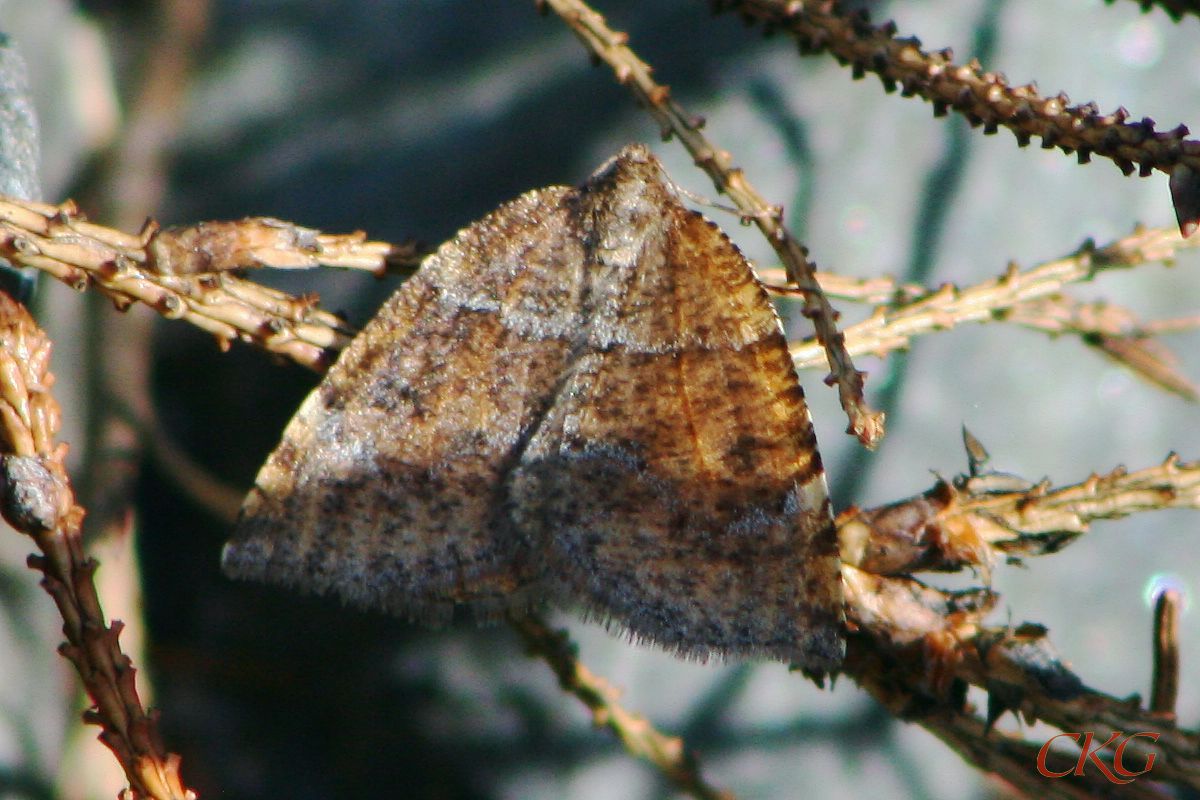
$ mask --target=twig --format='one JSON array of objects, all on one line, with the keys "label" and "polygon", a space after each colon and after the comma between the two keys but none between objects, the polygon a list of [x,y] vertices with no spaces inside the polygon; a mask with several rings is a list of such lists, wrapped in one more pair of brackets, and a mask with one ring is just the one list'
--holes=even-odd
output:
[{"label": "twig", "polygon": [[1142,737],[1132,741],[1127,752],[1129,758],[1143,761],[1153,753],[1155,758],[1153,778],[1200,790],[1200,734],[1179,729],[1172,718],[1143,709],[1137,697],[1119,698],[1086,688],[1058,658],[1050,646],[1043,628],[1033,625],[1015,629],[988,629],[981,632],[968,655],[961,663],[960,675],[970,683],[989,690],[989,717],[995,719],[1006,710],[1012,710],[1028,720],[1042,720],[1064,731],[1091,731],[1103,741],[1114,731],[1158,733],[1157,741]]},{"label": "twig", "polygon": [[[924,286],[911,283],[901,284],[891,275],[866,278],[861,278],[822,271],[817,271],[814,276],[827,297],[865,303],[886,303],[901,304],[929,292]],[[755,270],[769,292],[785,296],[800,293],[797,288],[786,284],[787,274],[781,267],[768,267]]]},{"label": "twig", "polygon": [[1138,333],[1145,336],[1155,336],[1192,330],[1200,328],[1200,315],[1193,315],[1174,319],[1154,320],[1143,322],[1138,328]]},{"label": "twig", "polygon": [[1119,518],[1138,512],[1175,508],[1200,509],[1200,462],[1183,463],[1172,453],[1162,464],[1131,473],[1120,467],[1102,476],[1094,475],[1079,483],[1053,489],[1047,481],[1034,485],[1014,476],[992,473],[940,481],[922,495],[871,509],[847,509],[837,519],[844,561],[876,574],[900,574],[923,570],[955,570],[965,566],[987,569],[997,557],[1048,555],[1059,551],[1089,529],[1092,521]]},{"label": "twig", "polygon": [[144,711],[137,693],[133,666],[118,644],[121,622],[106,623],[93,582],[97,563],[85,555],[80,532],[84,511],[76,503],[64,464],[66,446],[55,442],[60,422],[60,408],[50,393],[54,380],[49,370],[50,342],[21,305],[0,293],[0,511],[13,528],[32,537],[41,554],[29,557],[29,566],[44,573],[43,585],[60,609],[67,641],[59,650],[75,666],[94,705],[84,719],[103,728],[100,737],[121,763],[131,787],[126,797],[162,800],[190,800],[196,796],[183,786],[179,773],[179,757],[164,750],[153,718]]},{"label": "twig", "polygon": [[[910,718],[933,731],[979,767],[998,770],[1005,778],[1023,784],[1037,762],[1011,763],[1008,756],[1030,752],[1022,747],[1014,751],[1010,740],[996,741],[992,726],[1008,710],[1029,721],[1042,720],[1063,731],[1090,731],[1103,742],[1115,731],[1158,734],[1155,738],[1139,737],[1126,746],[1124,757],[1142,764],[1154,756],[1153,780],[1196,789],[1200,787],[1200,734],[1179,729],[1169,716],[1142,710],[1136,698],[1121,699],[1088,689],[1056,656],[1041,625],[1026,625],[1015,629],[979,627],[978,619],[991,605],[966,602],[971,597],[932,589],[906,577],[875,576],[846,565],[843,570],[848,618],[858,631],[850,640],[844,670],[895,714]],[[966,683],[988,691],[987,719],[980,722],[964,703]],[[1145,784],[1143,797],[1169,797],[1151,784]],[[1084,795],[1065,793],[1063,797],[1097,796],[1098,782]]]},{"label": "twig", "polygon": [[[354,332],[334,315],[315,308],[315,298],[292,296],[233,276],[229,270],[257,267],[311,267],[319,264],[381,272],[392,263],[415,259],[414,248],[367,241],[364,234],[330,235],[271,219],[258,218],[164,229],[150,223],[136,236],[86,222],[71,201],[58,206],[0,198],[0,255],[18,264],[37,268],[79,290],[93,284],[123,309],[135,302],[145,303],[167,318],[182,318],[215,335],[223,348],[235,339],[251,342],[314,369],[322,369]],[[197,273],[201,263],[210,271]]]},{"label": "twig", "polygon": [[[1087,344],[1161,388],[1192,401],[1200,399],[1200,389],[1177,369],[1178,358],[1153,337],[1200,328],[1200,315],[1165,320],[1141,321],[1126,307],[1102,301],[1085,303],[1063,294],[1053,293],[1045,296],[1017,302],[1006,309],[996,309],[996,314],[966,320],[974,322],[1008,322],[1055,336],[1066,334],[1078,336]],[[899,285],[892,277],[859,279],[819,272],[817,278],[828,296],[852,301],[885,304],[882,313],[900,314],[907,306],[937,293],[914,284]],[[767,269],[760,272],[769,290],[782,295],[795,294],[795,288],[769,282],[778,278],[783,270]],[[855,355],[863,354],[858,348],[875,339],[872,332],[860,343],[855,326],[846,330],[849,350]],[[957,321],[947,325],[944,317],[933,320],[936,324],[911,332],[911,336],[949,330],[957,325]],[[905,321],[897,327],[908,328]],[[1192,239],[1181,242],[1187,247]]]},{"label": "twig", "polygon": [[1150,709],[1154,712],[1174,717],[1179,684],[1179,620],[1183,599],[1179,590],[1168,588],[1160,593],[1156,599],[1154,612],[1153,675]]},{"label": "twig", "polygon": [[782,223],[782,208],[768,204],[746,179],[742,170],[732,166],[732,157],[708,140],[701,131],[703,120],[691,116],[671,97],[669,87],[651,79],[651,68],[626,45],[628,37],[609,28],[603,17],[581,0],[543,0],[538,5],[549,6],[567,24],[594,57],[610,66],[621,84],[629,88],[660,125],[664,136],[677,135],[698,166],[708,174],[718,191],[729,197],[746,218],[754,222],[778,255],[790,281],[800,289],[805,299],[804,314],[813,321],[817,340],[824,351],[831,372],[825,382],[838,385],[841,404],[850,421],[849,431],[869,447],[874,447],[884,433],[884,415],[871,409],[863,396],[864,374],[857,371],[845,346],[843,334],[837,329],[836,314],[815,278],[815,265],[809,260],[806,248],[797,241]]},{"label": "twig", "polygon": [[154,407],[150,406],[140,412],[127,405],[119,404],[113,411],[135,430],[142,449],[148,454],[156,468],[166,480],[174,483],[184,496],[224,525],[233,525],[244,497],[244,491],[221,480],[217,475],[197,462],[167,431]]},{"label": "twig", "polygon": [[[947,330],[965,322],[987,322],[1007,319],[1010,314],[1016,314],[1016,320],[1033,327],[1053,328],[1050,324],[1027,312],[1022,316],[1020,305],[1057,294],[1065,285],[1089,280],[1101,271],[1132,267],[1151,261],[1170,259],[1179,250],[1196,246],[1200,237],[1183,239],[1174,228],[1144,229],[1099,249],[1089,242],[1072,255],[1022,271],[1012,264],[1004,275],[966,288],[946,284],[938,289],[914,296],[915,286],[890,287],[888,278],[876,279],[860,292],[872,298],[894,292],[900,295],[900,304],[878,306],[869,318],[845,330],[848,348],[853,355],[872,354],[882,356],[907,346],[913,337],[924,333]],[[807,339],[794,345],[791,350],[798,367],[817,366],[821,360],[821,348],[815,340]],[[843,286],[844,291],[853,291],[853,286]]]},{"label": "twig", "polygon": [[[918,720],[921,726],[940,739],[969,763],[1010,783],[1029,798],[1051,798],[1055,800],[1095,800],[1100,797],[1118,800],[1168,800],[1175,796],[1169,790],[1150,781],[1137,781],[1123,785],[1113,784],[1095,767],[1077,777],[1052,780],[1036,771],[1041,745],[992,729],[973,715],[961,713],[936,713]],[[1078,762],[1078,755],[1061,753],[1053,750],[1044,756],[1044,765],[1052,774],[1071,775]],[[1106,763],[1111,772],[1111,759],[1106,759]]]},{"label": "twig", "polygon": [[682,739],[661,733],[646,719],[625,709],[618,703],[618,691],[601,677],[595,675],[578,661],[574,648],[564,632],[555,632],[534,615],[512,620],[511,625],[522,637],[530,654],[544,660],[555,673],[563,689],[576,696],[591,711],[594,724],[610,728],[629,753],[650,762],[681,791],[699,800],[734,800],[734,794],[715,788],[705,781],[693,756],[686,749]]},{"label": "twig", "polygon": [[[1098,248],[1091,240],[1085,241],[1073,254],[1039,265],[1028,272],[1025,281],[1029,281],[1031,275],[1059,281],[1055,285],[1045,288],[1044,293],[1054,292],[1068,284],[1088,280],[1103,270],[1130,268],[1152,262],[1162,262],[1170,265],[1177,252],[1200,246],[1195,239],[1181,237],[1174,227],[1147,228],[1139,226],[1130,234]],[[919,284],[901,283],[889,275],[867,278],[854,278],[826,272],[817,272],[816,277],[826,295],[857,302],[884,303],[898,307],[937,293]],[[779,284],[783,271],[775,266],[757,270],[769,291],[781,294],[793,294],[795,289]]]},{"label": "twig", "polygon": [[[1179,369],[1180,359],[1162,342],[1154,338],[1147,324],[1142,324],[1127,308],[1106,302],[1084,303],[1062,295],[1051,296],[1018,304],[1008,314],[1010,322],[1055,336],[1062,334],[1072,334],[1113,361],[1160,388],[1190,401],[1200,400],[1200,389]],[[1185,319],[1161,321],[1164,328],[1185,329]],[[1190,327],[1200,327],[1200,319],[1196,319]]]},{"label": "twig", "polygon": [[1093,475],[1079,483],[1052,490],[1045,481],[1024,492],[989,492],[975,485],[979,479],[966,481],[962,490],[968,493],[958,506],[960,513],[982,521],[978,528],[987,542],[1009,554],[1039,555],[1056,552],[1074,538],[1088,530],[1092,522],[1102,519],[1117,519],[1137,512],[1176,508],[1200,509],[1200,461],[1183,463],[1172,453],[1159,465],[1130,473],[1119,467],[1104,475]]},{"label": "twig", "polygon": [[1063,92],[1051,98],[1040,95],[1033,84],[1013,87],[1002,73],[986,72],[975,59],[965,65],[953,64],[954,54],[949,48],[934,52],[924,51],[916,37],[899,37],[893,22],[873,26],[865,10],[848,11],[835,0],[720,0],[713,5],[719,11],[733,8],[746,18],[764,23],[771,30],[785,30],[796,39],[803,54],[827,51],[844,64],[851,65],[855,79],[870,72],[879,76],[886,91],[900,90],[903,96],[919,96],[931,103],[937,117],[953,110],[961,114],[974,126],[982,126],[985,134],[995,133],[1001,125],[1011,130],[1022,148],[1036,135],[1046,149],[1058,147],[1065,153],[1076,153],[1080,163],[1087,163],[1093,154],[1109,158],[1127,175],[1137,170],[1142,177],[1157,169],[1170,174],[1179,163],[1200,171],[1200,141],[1187,139],[1188,128],[1182,124],[1167,132],[1158,132],[1150,118],[1128,123],[1130,113],[1122,107],[1103,115],[1094,102],[1074,106]]}]

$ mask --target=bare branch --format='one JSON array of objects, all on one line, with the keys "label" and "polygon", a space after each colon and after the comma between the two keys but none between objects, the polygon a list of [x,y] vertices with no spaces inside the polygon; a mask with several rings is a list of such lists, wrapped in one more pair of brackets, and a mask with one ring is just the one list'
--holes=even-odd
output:
[{"label": "bare branch", "polygon": [[1173,508],[1200,509],[1200,462],[1182,463],[1173,453],[1160,465],[1130,473],[1120,466],[1103,476],[1094,475],[1077,484],[1053,489],[1047,481],[1034,485],[1014,476],[993,473],[960,477],[951,482],[941,480],[924,494],[868,510],[848,509],[837,519],[844,562],[876,574],[892,575],[924,570],[957,570],[964,566],[987,569],[997,557],[1043,555],[1058,552],[1101,519],[1116,519],[1139,512]]},{"label": "bare branch", "polygon": [[[1169,790],[1150,782],[1136,782],[1125,785],[1113,785],[1096,769],[1069,778],[1050,780],[1036,770],[1041,745],[991,728],[973,715],[962,713],[933,713],[917,722],[945,743],[966,761],[985,771],[996,775],[1014,786],[1027,797],[1060,800],[1094,800],[1098,798],[1135,798],[1139,800],[1167,800],[1175,796]],[[1068,754],[1053,750],[1045,756],[1045,767],[1054,774],[1071,775],[1078,762],[1078,754]]]},{"label": "bare branch", "polygon": [[1122,107],[1103,115],[1095,103],[1072,105],[1065,94],[1043,97],[1033,84],[1013,87],[1002,73],[986,72],[976,59],[965,65],[954,65],[952,49],[926,52],[916,37],[899,37],[894,22],[872,25],[865,10],[847,11],[835,0],[722,0],[716,3],[717,10],[733,9],[749,19],[764,23],[769,30],[782,29],[795,37],[803,54],[827,51],[843,63],[851,66],[856,79],[870,72],[879,76],[886,91],[900,90],[903,96],[919,96],[931,103],[937,117],[954,110],[989,135],[1003,126],[1012,131],[1020,147],[1027,146],[1034,135],[1042,139],[1042,147],[1077,154],[1080,163],[1087,163],[1093,154],[1109,158],[1127,175],[1137,170],[1142,177],[1157,169],[1170,174],[1179,163],[1200,171],[1200,141],[1185,138],[1189,132],[1184,124],[1160,133],[1150,118],[1128,123],[1130,113]]},{"label": "bare branch", "polygon": [[[935,733],[971,761],[1025,787],[1034,777],[1033,745],[998,735],[991,727],[1008,710],[1029,721],[1041,720],[1065,732],[1090,731],[1103,742],[1115,731],[1157,734],[1129,740],[1124,756],[1132,763],[1145,763],[1154,756],[1154,781],[1200,789],[1200,735],[1177,728],[1172,716],[1145,711],[1136,698],[1116,698],[1087,688],[1057,657],[1041,626],[1027,625],[1014,629],[980,628],[978,621],[991,605],[970,602],[979,594],[941,592],[907,577],[875,576],[846,565],[843,569],[848,618],[859,632],[850,641],[844,671],[894,713],[908,717]],[[1086,794],[1047,781],[1036,796],[1084,797],[1109,796],[1099,775],[1085,780]],[[975,685],[988,691],[987,720],[981,720],[965,705],[964,685]],[[1120,796],[1159,797],[1174,796],[1152,783],[1122,785]]]},{"label": "bare branch", "polygon": [[183,786],[179,773],[179,757],[165,752],[154,720],[143,708],[136,689],[134,668],[118,644],[121,622],[106,623],[93,578],[98,564],[85,555],[80,533],[84,512],[75,499],[64,464],[66,446],[55,442],[60,423],[60,409],[50,392],[55,379],[49,371],[50,343],[22,306],[0,292],[0,510],[8,524],[31,537],[42,554],[29,557],[29,566],[44,573],[43,586],[60,609],[67,641],[59,650],[77,669],[94,707],[85,713],[85,720],[102,727],[101,740],[111,749],[125,771],[131,787],[128,797],[161,800],[192,800],[196,795]]},{"label": "bare branch", "polygon": [[[900,284],[892,275],[864,278],[860,278],[822,271],[817,271],[814,276],[827,297],[866,303],[887,303],[900,304],[927,293],[927,288],[917,284]],[[786,284],[787,276],[782,268],[769,267],[755,270],[769,292],[785,296],[798,294],[800,290]]]},{"label": "bare branch", "polygon": [[693,756],[686,749],[682,739],[661,733],[646,719],[623,708],[618,701],[618,691],[602,678],[595,675],[578,660],[572,644],[564,632],[554,632],[539,618],[531,615],[511,621],[511,626],[523,637],[530,654],[544,660],[555,673],[563,689],[576,696],[591,711],[595,725],[610,728],[628,752],[651,763],[682,792],[699,800],[735,800],[732,793],[715,788],[705,781]]},{"label": "bare branch", "polygon": [[[898,286],[890,277],[855,283],[842,279],[835,287],[840,296],[877,300],[883,297],[896,297],[891,303],[878,306],[869,318],[845,329],[847,348],[853,355],[873,354],[879,356],[907,347],[914,336],[936,331],[944,331],[966,322],[1010,321],[1053,334],[1068,333],[1095,338],[1092,342],[1110,356],[1169,389],[1190,397],[1195,391],[1187,380],[1173,371],[1172,361],[1161,353],[1133,349],[1130,345],[1145,337],[1147,327],[1134,324],[1132,314],[1117,306],[1083,306],[1058,294],[1062,287],[1091,279],[1102,271],[1133,267],[1152,261],[1169,260],[1179,250],[1196,246],[1197,238],[1183,239],[1174,228],[1143,229],[1099,249],[1089,242],[1071,255],[1020,272],[1013,264],[1004,275],[963,289],[948,283],[935,290],[920,290],[912,285]],[[814,339],[806,339],[792,346],[792,354],[799,368],[820,365],[822,348]]]},{"label": "bare branch", "polygon": [[367,241],[363,233],[329,235],[276,220],[259,218],[164,229],[148,223],[141,234],[132,235],[86,222],[71,201],[58,206],[0,198],[0,254],[17,264],[35,267],[79,290],[93,284],[123,309],[135,301],[146,304],[167,318],[182,318],[215,335],[223,348],[235,339],[250,342],[315,369],[322,368],[354,333],[340,318],[315,308],[315,297],[296,298],[229,274],[230,270],[258,267],[310,267],[320,264],[382,273],[389,264],[415,259],[414,248]]}]

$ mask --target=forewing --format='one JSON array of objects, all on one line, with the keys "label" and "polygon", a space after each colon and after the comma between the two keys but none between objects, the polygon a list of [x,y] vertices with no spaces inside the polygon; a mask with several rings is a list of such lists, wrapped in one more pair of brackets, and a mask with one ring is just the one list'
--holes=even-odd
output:
[{"label": "forewing", "polygon": [[569,354],[569,337],[580,328],[581,247],[569,206],[576,189],[546,189],[523,196],[462,231],[423,264],[348,347],[288,425],[281,443],[259,473],[223,559],[228,574],[337,594],[355,605],[379,608],[436,622],[445,618],[455,603],[472,604],[486,616],[533,602],[539,570],[525,540],[504,511],[504,481],[535,423],[547,409]]}]

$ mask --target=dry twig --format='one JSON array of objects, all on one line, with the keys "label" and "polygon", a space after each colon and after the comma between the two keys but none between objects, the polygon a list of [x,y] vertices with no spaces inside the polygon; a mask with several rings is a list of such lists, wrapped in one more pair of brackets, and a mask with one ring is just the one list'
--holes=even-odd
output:
[{"label": "dry twig", "polygon": [[65,467],[66,445],[55,442],[60,423],[60,409],[50,393],[54,380],[49,370],[50,342],[21,305],[0,293],[0,510],[10,526],[32,537],[41,554],[29,557],[29,566],[43,573],[42,585],[54,600],[64,621],[65,642],[59,650],[75,666],[94,705],[84,719],[103,728],[100,738],[119,760],[131,785],[125,797],[164,800],[188,800],[196,795],[183,786],[179,773],[179,757],[164,750],[153,718],[144,711],[137,693],[134,668],[119,646],[120,622],[106,623],[93,579],[97,564],[85,555],[80,533],[84,512],[76,503]]},{"label": "dry twig", "polygon": [[[906,577],[874,576],[848,565],[843,569],[848,617],[858,632],[850,640],[844,671],[896,715],[920,723],[977,766],[1029,789],[1043,781],[1035,796],[1072,797],[1110,796],[1100,775],[1082,778],[1086,792],[1070,783],[1048,781],[1035,772],[1037,745],[997,734],[992,725],[1008,710],[1028,721],[1041,720],[1065,732],[1090,731],[1103,742],[1115,731],[1157,734],[1130,741],[1124,754],[1130,764],[1144,764],[1154,756],[1153,782],[1141,783],[1118,796],[1171,797],[1164,784],[1200,789],[1200,734],[1179,729],[1171,716],[1144,710],[1137,698],[1117,698],[1087,688],[1057,657],[1041,626],[1027,625],[1015,629],[982,627],[978,622],[991,603],[979,601],[979,593],[944,593]],[[980,719],[965,703],[965,688],[969,683],[989,692],[986,719]]]},{"label": "dry twig", "polygon": [[1014,476],[992,473],[958,477],[952,481],[940,480],[924,494],[868,510],[847,509],[838,518],[843,560],[872,573],[892,575],[924,570],[954,571],[965,566],[987,569],[997,557],[1039,556],[1057,552],[1088,530],[1092,522],[1103,519],[1117,519],[1139,512],[1175,508],[1200,509],[1200,462],[1182,463],[1173,453],[1159,465],[1130,473],[1121,466],[1104,475],[1093,475],[1076,484],[1053,489],[1046,480],[1035,485]]},{"label": "dry twig", "polygon": [[[853,355],[873,354],[879,356],[907,347],[914,336],[935,331],[944,331],[966,322],[1009,321],[1053,334],[1074,333],[1102,349],[1106,354],[1169,389],[1189,397],[1196,393],[1188,380],[1174,371],[1170,357],[1135,345],[1147,338],[1147,327],[1135,325],[1131,314],[1117,306],[1083,306],[1058,294],[1068,284],[1087,281],[1102,271],[1132,267],[1151,261],[1168,261],[1179,250],[1196,246],[1200,237],[1183,239],[1175,228],[1142,229],[1099,249],[1089,241],[1071,255],[1022,271],[1012,264],[1004,275],[963,289],[948,283],[933,291],[896,283],[891,278],[876,278],[856,285],[841,278],[830,293],[854,299],[895,299],[877,307],[869,318],[845,329],[847,347]],[[793,345],[792,354],[799,368],[817,366],[821,361],[821,346],[810,338]]]},{"label": "dry twig", "polygon": [[[1154,757],[1153,783],[1122,784],[1120,796],[1169,797],[1159,782],[1200,789],[1200,734],[1179,729],[1167,705],[1177,660],[1172,654],[1176,638],[1172,625],[1162,622],[1151,654],[1157,666],[1153,704],[1145,710],[1137,698],[1116,698],[1090,689],[1056,657],[1041,626],[1027,625],[1014,629],[983,628],[982,619],[996,599],[989,591],[944,592],[925,585],[906,575],[916,570],[953,570],[968,566],[987,571],[996,557],[1055,553],[1086,530],[1092,521],[1168,507],[1200,508],[1200,464],[1181,464],[1173,455],[1158,466],[1132,473],[1121,469],[1055,490],[1045,483],[1034,485],[1013,476],[981,472],[987,453],[967,434],[972,474],[939,483],[924,495],[865,511],[850,509],[839,516],[847,615],[855,630],[844,669],[896,714],[912,717],[981,769],[993,771],[1027,790],[1040,786],[1037,796],[1076,797],[1107,796],[1112,789],[1101,776],[1081,777],[1081,784],[1047,780],[1034,771],[1038,746],[992,732],[992,725],[1009,709],[1027,720],[1042,720],[1066,732],[1090,731],[1103,742],[1115,731],[1144,734],[1124,748],[1141,765]],[[965,704],[963,689],[969,683],[988,691],[987,717],[981,721]],[[1062,764],[1051,768],[1064,775]]]},{"label": "dry twig", "polygon": [[1094,103],[1072,105],[1065,94],[1043,97],[1033,84],[1013,87],[1002,73],[986,72],[975,59],[965,65],[955,65],[953,50],[924,51],[918,38],[898,36],[894,22],[872,25],[865,10],[847,11],[835,0],[720,0],[714,4],[718,11],[731,9],[772,29],[784,30],[796,39],[803,54],[827,51],[844,64],[851,65],[855,79],[869,72],[876,73],[889,93],[899,88],[903,96],[918,96],[930,102],[937,117],[953,110],[961,114],[974,126],[982,126],[985,134],[995,133],[1002,125],[1014,133],[1019,146],[1025,146],[1037,135],[1046,149],[1057,147],[1085,164],[1093,154],[1109,158],[1127,175],[1136,170],[1145,177],[1156,169],[1170,174],[1179,163],[1200,171],[1200,141],[1185,138],[1189,130],[1182,124],[1167,132],[1159,132],[1150,118],[1128,123],[1130,113],[1122,107],[1103,115]]},{"label": "dry twig", "polygon": [[315,297],[296,298],[232,275],[229,271],[257,267],[310,267],[320,264],[382,273],[389,264],[414,260],[415,249],[367,241],[364,234],[332,235],[265,218],[160,229],[151,222],[136,236],[86,222],[72,202],[54,206],[0,197],[0,254],[14,263],[39,269],[79,290],[93,284],[123,310],[134,302],[145,303],[167,318],[182,318],[215,335],[223,348],[235,339],[251,342],[314,369],[322,369],[354,332],[337,317],[315,307]]},{"label": "dry twig", "polygon": [[[968,713],[932,713],[920,720],[920,725],[960,755],[965,761],[1013,786],[1024,796],[1049,800],[1096,800],[1100,798],[1118,798],[1122,800],[1167,800],[1170,796],[1161,789],[1146,782],[1137,782],[1127,785],[1113,785],[1096,768],[1085,772],[1078,778],[1066,780],[1051,780],[1030,767],[1037,764],[1041,745],[1023,740],[1019,737],[991,729],[981,720]],[[1053,750],[1046,757],[1046,767],[1057,774],[1069,774],[1076,766],[1079,757]],[[997,792],[992,796],[1003,797],[1005,793]]]},{"label": "dry twig", "polygon": [[563,689],[577,697],[590,711],[595,725],[609,728],[630,754],[648,761],[681,791],[700,800],[735,800],[732,793],[715,788],[705,781],[694,757],[686,748],[682,739],[661,733],[646,719],[623,708],[618,701],[618,691],[605,680],[591,672],[578,659],[573,645],[565,633],[552,630],[538,617],[530,615],[512,620],[511,625],[522,637],[530,654],[544,660],[555,673]]},{"label": "dry twig", "polygon": [[817,341],[823,349],[831,371],[825,382],[838,385],[840,402],[850,421],[848,432],[855,434],[866,446],[873,447],[884,434],[884,415],[871,409],[863,396],[864,374],[857,371],[845,346],[843,334],[837,329],[836,314],[815,278],[815,266],[808,258],[807,249],[797,241],[782,223],[782,208],[768,204],[746,179],[741,169],[732,166],[732,157],[708,140],[701,131],[703,121],[689,114],[671,97],[669,87],[651,79],[652,69],[626,45],[628,37],[609,28],[603,17],[580,0],[541,0],[540,4],[551,7],[574,32],[596,59],[605,63],[613,70],[619,83],[629,88],[660,125],[664,136],[676,135],[688,150],[697,165],[709,175],[718,191],[729,197],[746,218],[754,222],[778,255],[790,281],[798,287],[805,297],[804,314],[813,321]]}]

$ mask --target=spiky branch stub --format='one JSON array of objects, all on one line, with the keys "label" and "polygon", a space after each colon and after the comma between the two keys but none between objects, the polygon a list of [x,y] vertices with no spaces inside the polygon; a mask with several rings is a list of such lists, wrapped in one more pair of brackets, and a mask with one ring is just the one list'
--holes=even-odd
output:
[{"label": "spiky branch stub", "polygon": [[41,554],[29,556],[29,566],[43,573],[42,585],[55,601],[64,622],[65,641],[59,651],[74,665],[94,706],[85,713],[85,720],[103,728],[99,738],[114,752],[130,783],[128,799],[194,800],[195,795],[183,785],[179,773],[179,758],[163,749],[154,718],[143,709],[135,685],[135,670],[118,643],[121,622],[106,623],[93,579],[98,564],[84,554],[81,532],[84,510],[76,504],[65,467],[66,445],[55,442],[60,424],[60,409],[50,392],[54,381],[49,369],[51,344],[21,305],[0,291],[0,512],[13,528],[31,537]]},{"label": "spiky branch stub", "polygon": [[1188,237],[1200,227],[1200,141],[1186,138],[1189,128],[1181,123],[1168,132],[1156,131],[1154,121],[1147,117],[1132,123],[1124,106],[1104,115],[1094,102],[1073,106],[1065,92],[1049,98],[1040,94],[1034,83],[1013,87],[1002,73],[985,71],[975,58],[966,65],[955,65],[951,48],[927,53],[917,37],[899,37],[894,22],[872,25],[866,9],[845,10],[837,0],[711,0],[715,12],[736,8],[746,19],[764,23],[768,33],[783,29],[795,38],[803,55],[829,51],[842,65],[850,65],[856,80],[869,72],[877,75],[888,93],[899,88],[902,96],[918,96],[932,103],[935,116],[945,116],[951,109],[988,135],[1008,127],[1022,148],[1036,135],[1045,149],[1059,148],[1066,154],[1076,154],[1080,164],[1089,162],[1093,154],[1108,158],[1127,176],[1136,170],[1143,178],[1157,169],[1170,175],[1169,187],[1181,234]]}]

